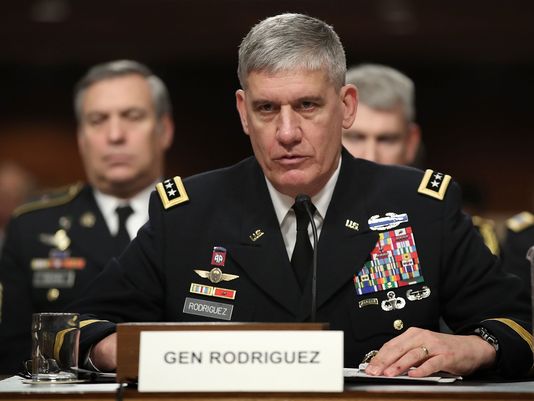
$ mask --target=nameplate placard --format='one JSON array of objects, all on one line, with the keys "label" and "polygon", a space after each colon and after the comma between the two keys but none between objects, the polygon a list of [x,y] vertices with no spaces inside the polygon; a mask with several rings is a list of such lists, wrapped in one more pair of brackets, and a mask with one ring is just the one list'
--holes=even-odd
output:
[{"label": "nameplate placard", "polygon": [[343,331],[285,331],[262,330],[260,331],[145,331],[140,333],[139,373],[138,390],[142,392],[338,392],[343,391]]}]

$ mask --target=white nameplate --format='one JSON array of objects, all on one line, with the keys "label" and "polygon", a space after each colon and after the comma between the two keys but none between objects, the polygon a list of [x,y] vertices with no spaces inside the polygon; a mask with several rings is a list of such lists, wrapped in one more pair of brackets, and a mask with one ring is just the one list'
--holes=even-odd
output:
[{"label": "white nameplate", "polygon": [[303,331],[146,331],[140,333],[140,344],[138,390],[144,392],[339,392],[343,391],[343,331]]}]

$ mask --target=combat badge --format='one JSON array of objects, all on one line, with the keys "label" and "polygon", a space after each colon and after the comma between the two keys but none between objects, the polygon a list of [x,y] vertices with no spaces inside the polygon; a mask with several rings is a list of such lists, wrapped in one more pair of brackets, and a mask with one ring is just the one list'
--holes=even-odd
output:
[{"label": "combat badge", "polygon": [[61,251],[65,251],[69,248],[71,241],[67,234],[65,230],[59,229],[54,235],[46,234],[40,234],[39,237],[40,241],[45,244],[56,248]]},{"label": "combat badge", "polygon": [[214,284],[218,283],[222,281],[231,281],[240,277],[237,275],[223,273],[220,268],[214,268],[209,271],[197,269],[194,270],[196,274],[203,278],[209,279]]},{"label": "combat badge", "polygon": [[430,296],[431,292],[430,288],[426,286],[424,286],[419,290],[411,290],[411,289],[406,292],[407,299],[410,301],[418,301],[426,298]]},{"label": "combat badge", "polygon": [[188,196],[182,181],[179,176],[175,176],[174,178],[166,180],[157,184],[156,187],[158,193],[161,199],[164,208],[168,209],[172,207],[185,202],[189,200]]},{"label": "combat badge", "polygon": [[451,176],[442,173],[436,172],[430,169],[427,169],[421,182],[418,189],[418,192],[434,198],[442,201],[444,197],[451,180]]},{"label": "combat badge", "polygon": [[385,217],[380,217],[379,215],[375,215],[368,219],[368,224],[370,229],[375,231],[378,230],[386,230],[394,228],[398,226],[402,223],[408,222],[408,216],[406,213],[398,214],[389,212],[391,213],[385,213]]},{"label": "combat badge", "polygon": [[406,301],[401,297],[396,297],[396,295],[393,291],[389,291],[387,294],[387,299],[381,302],[381,306],[384,311],[389,311],[401,309],[406,305]]}]

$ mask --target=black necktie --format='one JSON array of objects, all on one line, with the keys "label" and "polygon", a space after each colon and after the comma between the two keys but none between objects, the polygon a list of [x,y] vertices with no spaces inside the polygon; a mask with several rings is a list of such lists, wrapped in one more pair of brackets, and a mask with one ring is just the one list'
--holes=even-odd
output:
[{"label": "black necktie", "polygon": [[[308,232],[309,218],[302,203],[292,205],[296,216],[297,224],[296,241],[291,260],[293,268],[301,289],[304,287],[308,275],[311,269],[313,254],[313,249],[309,237]],[[312,215],[315,211],[315,208],[312,204]]]},{"label": "black necktie", "polygon": [[120,206],[115,209],[118,216],[118,231],[115,237],[116,246],[117,254],[120,254],[126,247],[130,241],[130,237],[126,228],[126,222],[127,220],[133,212],[133,210],[130,205],[123,205],[125,206]]}]

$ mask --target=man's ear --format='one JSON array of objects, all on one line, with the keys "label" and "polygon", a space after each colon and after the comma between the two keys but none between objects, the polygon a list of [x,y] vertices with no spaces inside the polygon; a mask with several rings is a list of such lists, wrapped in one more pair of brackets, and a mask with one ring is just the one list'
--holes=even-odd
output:
[{"label": "man's ear", "polygon": [[165,150],[169,149],[173,141],[174,135],[174,124],[172,118],[168,115],[164,115],[159,122],[160,126],[160,137],[162,149]]},{"label": "man's ear", "polygon": [[421,131],[419,125],[415,123],[410,123],[409,125],[407,138],[406,139],[406,164],[412,165],[415,160],[420,145],[421,139]]},{"label": "man's ear", "polygon": [[343,115],[343,128],[348,129],[352,126],[356,117],[356,114],[358,102],[358,95],[356,86],[351,84],[347,84],[341,88],[341,97],[343,104],[344,108]]},{"label": "man's ear", "polygon": [[243,129],[244,132],[248,135],[249,135],[247,115],[246,102],[246,95],[244,90],[240,89],[236,91],[236,105],[240,118]]}]

